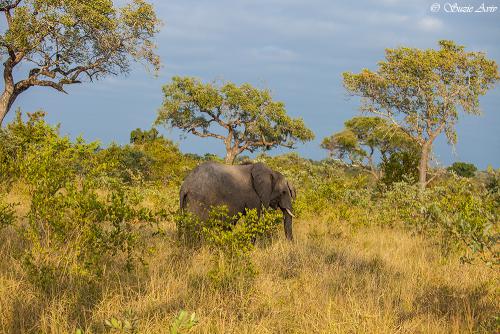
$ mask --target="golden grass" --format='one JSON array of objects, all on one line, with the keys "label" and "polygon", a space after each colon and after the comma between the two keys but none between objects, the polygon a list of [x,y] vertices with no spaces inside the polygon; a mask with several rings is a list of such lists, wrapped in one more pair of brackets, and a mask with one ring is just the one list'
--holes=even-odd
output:
[{"label": "golden grass", "polygon": [[148,260],[148,266],[131,273],[116,267],[108,267],[102,280],[89,287],[72,283],[49,292],[42,292],[33,287],[24,275],[18,255],[21,245],[11,227],[0,232],[0,333],[74,333],[77,327],[88,333],[106,333],[104,321],[112,317],[136,321],[138,333],[167,333],[172,320],[181,309],[196,313],[200,321],[189,333],[445,333],[498,332],[498,316],[500,308],[498,273],[482,265],[462,265],[457,258],[442,258],[438,248],[430,241],[401,230],[376,227],[352,230],[342,224],[316,218],[298,220],[295,225],[296,243],[290,244],[280,237],[270,243],[259,243],[251,257],[257,271],[255,279],[240,277],[228,290],[214,284],[209,278],[213,258],[206,248],[195,250],[178,246],[173,238],[174,225],[166,223],[166,236],[151,238],[150,245],[155,247],[155,252]]}]

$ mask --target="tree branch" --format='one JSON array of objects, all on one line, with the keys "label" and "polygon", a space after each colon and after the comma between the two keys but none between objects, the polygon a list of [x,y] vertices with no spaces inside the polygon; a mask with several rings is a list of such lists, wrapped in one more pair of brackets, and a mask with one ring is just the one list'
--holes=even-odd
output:
[{"label": "tree branch", "polygon": [[8,1],[2,0],[4,1],[0,1],[0,12],[3,11],[8,11],[15,8],[19,5],[22,0],[17,0],[12,3],[11,3]]},{"label": "tree branch", "polygon": [[197,131],[194,127],[188,130],[188,131],[197,136],[205,138],[207,137],[211,137],[223,140],[227,139],[224,136],[208,132],[201,132]]},{"label": "tree branch", "polygon": [[[445,171],[444,169],[438,169],[436,173],[428,180],[426,181],[426,185],[427,185],[437,177],[443,175]],[[429,172],[428,174],[430,174]]]}]

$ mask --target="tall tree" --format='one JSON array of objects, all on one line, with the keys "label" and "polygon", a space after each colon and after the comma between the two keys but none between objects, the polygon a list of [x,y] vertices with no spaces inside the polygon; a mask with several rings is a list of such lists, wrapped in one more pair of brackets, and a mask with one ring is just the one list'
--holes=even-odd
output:
[{"label": "tall tree", "polygon": [[425,50],[403,47],[395,49],[386,49],[385,61],[381,61],[376,72],[365,69],[357,74],[347,72],[343,73],[344,87],[352,94],[362,97],[362,111],[376,114],[385,118],[397,125],[419,144],[420,148],[419,179],[420,189],[424,190],[428,182],[428,166],[433,144],[437,136],[444,132],[449,144],[455,144],[457,140],[455,125],[458,120],[459,110],[469,114],[480,114],[479,97],[485,94],[500,78],[496,62],[489,59],[481,52],[466,52],[463,46],[458,45],[451,41],[441,40],[439,50],[429,49]]},{"label": "tall tree", "polygon": [[156,123],[178,128],[186,133],[190,133],[200,137],[212,137],[223,141],[226,149],[225,162],[232,164],[237,156],[244,151],[253,152],[260,149],[266,150],[279,146],[293,148],[297,141],[305,142],[314,139],[314,133],[306,127],[302,119],[289,117],[282,102],[273,101],[269,89],[262,90],[255,88],[248,84],[236,85],[232,83],[227,83],[221,86],[209,83],[205,84],[197,79],[188,77],[174,77],[171,83],[163,86],[164,98],[163,105],[159,112]]},{"label": "tall tree", "polygon": [[[81,82],[85,80],[93,81],[107,75],[115,75],[128,72],[131,59],[152,65],[155,70],[159,69],[159,58],[154,52],[155,46],[152,39],[158,31],[159,23],[152,6],[142,0],[134,0],[129,4],[121,8],[114,7],[112,0],[0,0],[0,11],[5,17],[5,30],[0,33],[0,56],[3,61],[4,90],[0,97],[0,126],[16,99],[21,93],[34,86],[50,87],[64,93],[64,86]],[[16,70],[25,72],[20,80],[15,79],[14,72]]]},{"label": "tall tree", "polygon": [[361,116],[352,118],[344,123],[345,127],[343,130],[323,139],[321,147],[329,151],[330,155],[342,160],[348,159],[351,164],[358,165],[369,170],[376,179],[380,179],[382,175],[382,170],[378,168],[375,160],[378,155],[382,161],[387,161],[391,155],[397,152],[415,150],[413,140],[410,138],[397,126],[380,117],[365,117]]}]

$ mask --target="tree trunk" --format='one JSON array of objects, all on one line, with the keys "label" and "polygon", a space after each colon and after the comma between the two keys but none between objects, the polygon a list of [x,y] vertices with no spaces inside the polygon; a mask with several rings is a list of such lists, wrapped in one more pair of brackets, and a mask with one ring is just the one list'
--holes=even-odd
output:
[{"label": "tree trunk", "polygon": [[233,156],[231,151],[227,151],[225,158],[225,163],[228,164],[232,165],[234,162],[235,156]]},{"label": "tree trunk", "polygon": [[234,164],[234,162],[236,158],[239,153],[236,149],[233,148],[226,151],[225,162],[226,164],[230,164],[230,165]]},{"label": "tree trunk", "polygon": [[14,101],[16,96],[14,93],[7,89],[5,89],[0,98],[0,127],[1,127],[5,118],[5,117],[9,111]]},{"label": "tree trunk", "polygon": [[427,173],[430,150],[432,143],[433,142],[427,141],[429,142],[425,142],[422,146],[421,155],[419,165],[419,188],[421,193],[425,190],[427,183]]}]

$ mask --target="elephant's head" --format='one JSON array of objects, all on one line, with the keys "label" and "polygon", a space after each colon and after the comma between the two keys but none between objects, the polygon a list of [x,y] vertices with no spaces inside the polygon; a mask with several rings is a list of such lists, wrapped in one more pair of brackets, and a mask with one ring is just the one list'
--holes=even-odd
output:
[{"label": "elephant's head", "polygon": [[261,200],[261,202],[265,207],[269,207],[276,209],[280,208],[282,210],[284,218],[284,227],[286,238],[293,241],[292,224],[292,218],[294,217],[292,213],[292,200],[296,198],[296,193],[293,187],[285,178],[281,173],[273,171],[262,163],[258,163],[253,165],[251,173],[252,177],[253,186]]}]

